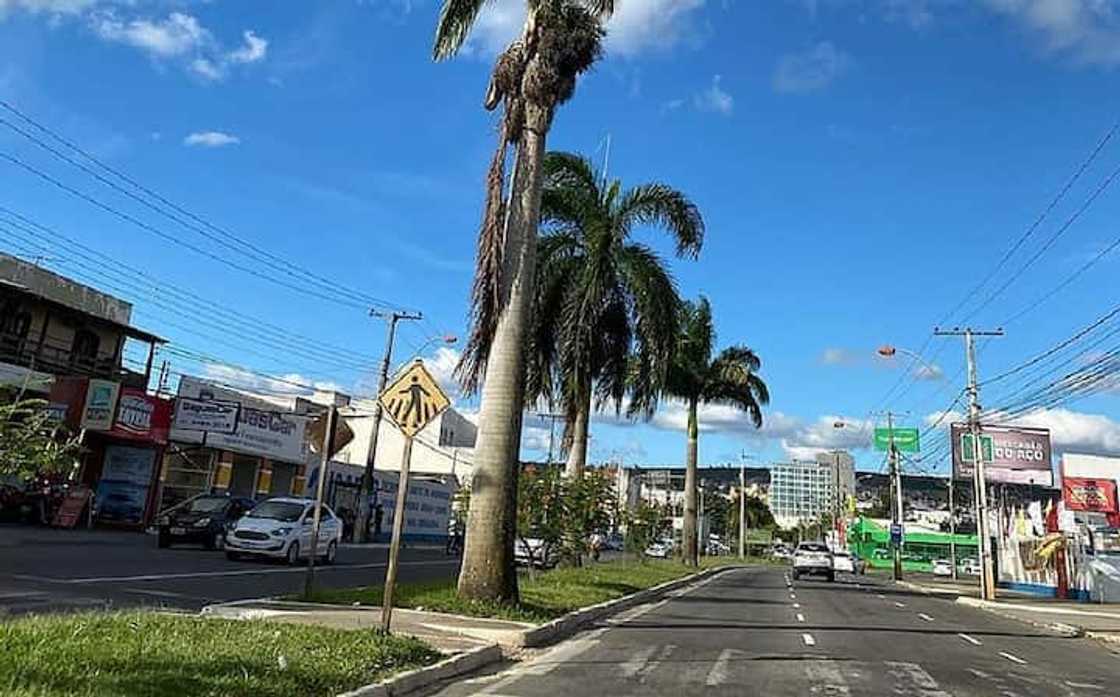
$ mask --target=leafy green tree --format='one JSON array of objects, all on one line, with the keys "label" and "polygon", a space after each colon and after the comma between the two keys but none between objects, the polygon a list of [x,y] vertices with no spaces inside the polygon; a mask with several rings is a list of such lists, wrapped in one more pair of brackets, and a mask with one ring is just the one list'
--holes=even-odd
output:
[{"label": "leafy green tree", "polygon": [[565,517],[564,522],[564,556],[569,562],[580,566],[583,557],[588,551],[588,539],[592,533],[604,533],[611,527],[614,508],[614,495],[612,481],[604,471],[592,471],[581,477],[566,477],[563,484]]},{"label": "leafy green tree", "polygon": [[659,539],[669,530],[669,519],[662,506],[652,505],[642,500],[636,508],[625,512],[623,516],[626,531],[624,542],[626,551],[637,556],[640,561],[645,561],[645,550],[654,542]]},{"label": "leafy green tree", "polygon": [[[747,540],[751,540],[750,531],[763,530],[774,531],[777,527],[776,522],[769,507],[761,498],[747,494],[746,501],[746,517],[748,533]],[[739,530],[739,492],[735,491],[731,499],[727,517],[729,536],[737,541]]]},{"label": "leafy green tree", "polygon": [[64,429],[53,420],[46,408],[47,401],[26,399],[0,405],[0,475],[16,477],[27,481],[39,474],[66,472],[73,467],[79,448],[77,440],[65,434]]},{"label": "leafy green tree", "polygon": [[557,396],[566,415],[564,443],[568,451],[566,475],[580,477],[586,465],[591,408],[611,403],[620,411],[624,396],[630,394],[629,413],[649,412],[664,378],[677,334],[677,307],[680,302],[675,283],[662,258],[650,247],[632,239],[634,231],[646,225],[666,230],[680,256],[696,258],[703,242],[704,224],[698,209],[684,194],[663,183],[646,183],[624,191],[620,180],[609,180],[585,158],[572,153],[550,152],[544,160],[545,178],[541,213],[546,232],[538,247],[538,274],[529,358],[527,397],[530,403]]},{"label": "leafy green tree", "polygon": [[520,474],[518,485],[517,536],[528,557],[530,574],[534,574],[538,564],[545,565],[562,542],[566,523],[566,507],[564,483],[558,469],[551,467],[529,467]]},{"label": "leafy green tree", "polygon": [[[458,375],[469,392],[481,389],[479,436],[474,458],[473,503],[469,517],[458,590],[463,599],[517,601],[518,591],[514,557],[522,406],[524,402],[525,352],[535,280],[537,241],[546,139],[557,108],[573,96],[579,75],[587,71],[602,54],[605,31],[602,23],[614,10],[614,0],[526,0],[527,18],[521,35],[498,56],[484,101],[487,111],[503,107],[499,139],[489,170],[472,297],[472,323]],[[463,47],[488,0],[443,0],[433,48],[436,60],[453,57]],[[516,149],[515,164],[507,194],[506,161],[511,147]]]},{"label": "leafy green tree", "polygon": [[700,404],[726,404],[740,409],[748,414],[757,429],[762,426],[762,406],[769,403],[769,390],[757,373],[762,365],[759,357],[747,346],[735,345],[715,354],[716,337],[709,301],[702,296],[697,303],[685,302],[680,305],[680,334],[668,373],[665,392],[684,401],[687,407],[687,439],[684,519],[682,533],[682,559],[687,565],[698,566],[697,511],[697,457],[699,426],[698,411]]}]

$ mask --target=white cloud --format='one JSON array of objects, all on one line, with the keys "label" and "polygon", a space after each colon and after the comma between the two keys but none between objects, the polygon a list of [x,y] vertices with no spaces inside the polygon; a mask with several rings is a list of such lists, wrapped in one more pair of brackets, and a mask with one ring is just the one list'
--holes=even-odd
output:
[{"label": "white cloud", "polygon": [[267,53],[268,41],[258,36],[251,30],[247,30],[243,32],[244,46],[229,53],[228,58],[231,62],[243,64],[254,63],[264,59]]},{"label": "white cloud", "polygon": [[178,12],[173,12],[164,20],[135,19],[127,21],[120,20],[113,12],[104,12],[93,18],[92,25],[96,34],[106,40],[133,46],[162,58],[180,56],[197,50],[213,39],[193,16]]},{"label": "white cloud", "polygon": [[203,366],[203,376],[222,384],[252,392],[256,391],[268,396],[280,397],[297,396],[310,396],[318,392],[345,391],[334,381],[315,381],[298,373],[293,373],[272,377],[268,377],[224,364],[208,363]]},{"label": "white cloud", "polygon": [[193,132],[184,138],[183,144],[190,147],[199,147],[214,148],[240,144],[240,138],[229,134],[217,131]]},{"label": "white cloud", "polygon": [[0,0],[0,18],[10,11],[22,10],[32,13],[40,13],[56,15],[73,15],[78,14],[96,4],[100,0]]},{"label": "white cloud", "polygon": [[856,363],[858,359],[857,355],[849,349],[837,347],[827,347],[822,353],[820,357],[820,362],[826,365],[850,365]]},{"label": "white cloud", "polygon": [[1110,66],[1120,64],[1120,7],[1112,0],[984,0],[985,5],[994,12],[1010,19],[1040,40],[1044,51],[1065,54],[1079,62]]},{"label": "white cloud", "polygon": [[[1006,421],[1005,425],[1045,428],[1050,430],[1053,450],[1057,452],[1067,451],[1091,454],[1120,455],[1120,422],[1105,415],[1085,413],[1062,408],[1036,410],[1020,417]],[[950,423],[960,423],[966,420],[965,414],[953,410],[940,422],[939,429],[946,433]],[[926,425],[937,423],[941,412],[926,416]],[[1000,422],[1002,416],[997,412],[988,412],[985,419]]]},{"label": "white cloud", "polygon": [[424,359],[424,364],[440,386],[452,397],[459,395],[460,387],[454,375],[454,371],[461,359],[461,352],[450,347],[442,346],[437,349],[433,355]]},{"label": "white cloud", "polygon": [[[614,14],[607,24],[607,53],[633,57],[643,51],[668,49],[697,34],[695,15],[705,6],[705,0],[619,0]],[[525,13],[525,0],[492,0],[479,16],[465,49],[467,53],[491,56],[497,54],[519,35],[524,25]]]},{"label": "white cloud", "polygon": [[823,89],[847,71],[851,63],[850,57],[838,49],[829,41],[823,41],[804,52],[787,54],[779,59],[773,78],[774,89],[779,92],[796,94],[813,92]]},{"label": "white cloud", "polygon": [[944,377],[944,370],[937,364],[921,365],[914,370],[913,375],[915,379],[923,381],[941,381]]},{"label": "white cloud", "polygon": [[189,70],[205,80],[216,81],[223,79],[225,74],[221,67],[209,59],[200,57],[193,60],[189,66]]},{"label": "white cloud", "polygon": [[931,24],[935,20],[931,6],[931,0],[883,0],[883,11],[885,18],[889,21],[904,23],[915,29],[921,29]]},{"label": "white cloud", "polygon": [[710,86],[695,96],[694,101],[696,108],[702,111],[715,112],[726,116],[732,113],[734,106],[734,98],[721,87],[721,76],[717,74],[713,78]]}]

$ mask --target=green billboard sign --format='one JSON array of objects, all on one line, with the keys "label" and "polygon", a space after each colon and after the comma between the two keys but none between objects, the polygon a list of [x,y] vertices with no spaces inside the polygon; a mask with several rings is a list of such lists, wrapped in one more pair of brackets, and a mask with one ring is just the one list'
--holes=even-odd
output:
[{"label": "green billboard sign", "polygon": [[893,435],[894,446],[900,452],[915,453],[919,452],[919,430],[915,428],[896,428],[892,429],[882,428],[876,428],[874,434],[874,445],[876,450],[887,451]]}]

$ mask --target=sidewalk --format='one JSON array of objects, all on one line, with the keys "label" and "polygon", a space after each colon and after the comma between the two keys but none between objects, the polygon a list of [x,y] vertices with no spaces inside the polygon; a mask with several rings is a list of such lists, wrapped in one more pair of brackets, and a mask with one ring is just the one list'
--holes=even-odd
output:
[{"label": "sidewalk", "polygon": [[929,593],[955,595],[957,603],[985,610],[1007,618],[1069,634],[1082,635],[1120,646],[1120,604],[1094,604],[1065,599],[1049,598],[1002,589],[997,589],[997,601],[986,601],[979,598],[975,582],[954,582],[948,579],[933,581],[924,579],[919,582],[899,582],[902,586]]},{"label": "sidewalk", "polygon": [[[392,616],[392,632],[418,637],[444,653],[459,653],[493,644],[516,645],[515,638],[536,625],[510,621],[468,617],[440,613],[394,608]],[[242,620],[265,619],[275,621],[322,626],[340,629],[367,630],[380,627],[381,607],[313,604],[262,599],[211,605],[203,609],[202,615]]]}]

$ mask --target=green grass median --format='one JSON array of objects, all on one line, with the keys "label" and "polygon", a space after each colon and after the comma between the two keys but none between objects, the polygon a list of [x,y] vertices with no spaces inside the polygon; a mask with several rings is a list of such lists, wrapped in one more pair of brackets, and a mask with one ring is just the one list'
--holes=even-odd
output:
[{"label": "green grass median", "polygon": [[439,660],[439,654],[417,639],[380,636],[371,631],[350,631],[258,621],[234,621],[145,612],[130,612],[26,617],[0,623],[0,694],[9,697],[155,697],[187,695],[233,697],[330,696]]},{"label": "green grass median", "polygon": [[[583,607],[622,597],[697,572],[675,560],[652,560],[645,562],[617,562],[595,563],[576,568],[562,568],[534,574],[523,573],[519,580],[521,602],[517,605],[464,601],[456,596],[454,580],[397,585],[394,606],[477,617],[493,618],[541,624]],[[343,589],[325,589],[317,592],[311,597],[311,602],[351,605],[380,605],[383,591],[379,585]],[[704,558],[701,568],[739,563],[737,559],[726,557]]]}]

